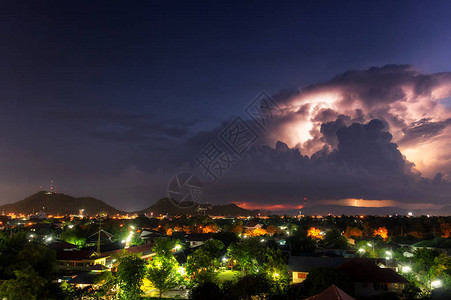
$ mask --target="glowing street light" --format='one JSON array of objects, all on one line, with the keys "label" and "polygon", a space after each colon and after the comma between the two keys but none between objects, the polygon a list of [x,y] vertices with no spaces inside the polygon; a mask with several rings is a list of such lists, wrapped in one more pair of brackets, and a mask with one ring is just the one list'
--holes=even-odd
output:
[{"label": "glowing street light", "polygon": [[407,273],[409,273],[411,271],[411,267],[409,266],[403,266],[402,268],[402,272]]},{"label": "glowing street light", "polygon": [[434,288],[438,288],[442,286],[442,281],[440,280],[436,280],[431,282],[431,286]]}]

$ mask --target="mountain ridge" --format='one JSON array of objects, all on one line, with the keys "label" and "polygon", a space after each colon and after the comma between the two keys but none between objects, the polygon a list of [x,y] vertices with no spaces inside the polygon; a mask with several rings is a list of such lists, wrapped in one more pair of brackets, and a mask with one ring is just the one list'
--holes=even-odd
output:
[{"label": "mountain ridge", "polygon": [[40,191],[16,202],[3,205],[0,206],[0,212],[5,213],[14,213],[33,214],[42,211],[48,214],[78,214],[80,209],[84,209],[84,215],[96,215],[100,213],[105,213],[110,215],[121,214],[148,214],[152,213],[159,215],[201,214],[205,209],[207,214],[229,216],[250,216],[265,213],[257,210],[253,211],[242,208],[234,204],[216,205],[209,205],[201,206],[204,210],[199,210],[197,205],[186,203],[189,207],[183,207],[179,205],[167,198],[163,198],[158,200],[147,208],[136,211],[122,211],[100,200],[93,197],[75,197],[61,193],[53,193],[45,191]]}]

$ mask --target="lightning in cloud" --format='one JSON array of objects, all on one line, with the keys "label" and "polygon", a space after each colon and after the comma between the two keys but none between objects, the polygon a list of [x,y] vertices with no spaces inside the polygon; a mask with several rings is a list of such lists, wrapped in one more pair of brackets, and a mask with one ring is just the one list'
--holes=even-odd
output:
[{"label": "lightning in cloud", "polygon": [[[334,78],[326,83],[313,85],[282,101],[281,110],[268,137],[268,144],[275,144],[279,139],[291,147],[296,147],[305,155],[311,156],[321,150],[334,151],[337,147],[336,130],[341,126],[349,126],[353,123],[366,123],[373,119],[381,120],[393,137],[392,141],[398,145],[401,152],[424,176],[433,177],[437,172],[451,176],[451,155],[448,150],[451,146],[451,110],[444,101],[451,95],[451,73],[423,74],[410,65],[391,65],[380,68],[372,68],[361,71],[349,71]],[[329,134],[330,126],[336,126],[335,131]]]}]

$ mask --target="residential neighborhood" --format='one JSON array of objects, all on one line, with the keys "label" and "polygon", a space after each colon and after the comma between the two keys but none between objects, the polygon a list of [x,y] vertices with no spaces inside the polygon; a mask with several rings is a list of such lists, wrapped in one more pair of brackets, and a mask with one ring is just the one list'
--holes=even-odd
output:
[{"label": "residential neighborhood", "polygon": [[[229,298],[244,299],[250,295],[267,299],[321,299],[332,292],[339,299],[423,299],[446,299],[450,290],[449,223],[451,219],[447,217],[371,216],[299,216],[295,217],[281,216],[235,218],[208,216],[162,216],[112,217],[101,215],[81,217],[67,216],[40,218],[9,216],[3,218],[5,226],[1,235],[2,259],[0,294],[7,298],[19,290],[25,293],[37,289],[49,299],[110,299],[117,297],[128,299],[156,297],[187,299]],[[429,226],[443,228],[436,236],[431,236]],[[59,292],[52,298],[48,289],[55,289]],[[25,273],[10,272],[11,268]],[[36,287],[35,281],[44,283]]]}]

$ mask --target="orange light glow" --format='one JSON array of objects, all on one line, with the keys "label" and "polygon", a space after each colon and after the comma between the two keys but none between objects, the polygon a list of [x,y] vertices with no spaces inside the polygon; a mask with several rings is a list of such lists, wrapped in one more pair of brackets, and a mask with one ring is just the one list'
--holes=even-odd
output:
[{"label": "orange light glow", "polygon": [[380,227],[376,230],[374,230],[373,235],[374,237],[378,236],[382,237],[384,241],[388,238],[388,232],[386,228],[384,227]]},{"label": "orange light glow", "polygon": [[313,227],[311,227],[308,229],[307,236],[315,239],[323,239],[323,235],[322,237],[320,229]]},{"label": "orange light glow", "polygon": [[234,204],[244,209],[253,210],[272,210],[272,211],[288,209],[299,209],[299,205],[279,204],[267,204],[252,202],[231,202]]}]

